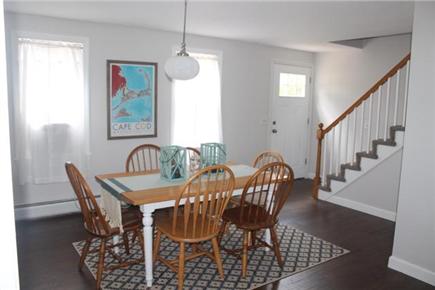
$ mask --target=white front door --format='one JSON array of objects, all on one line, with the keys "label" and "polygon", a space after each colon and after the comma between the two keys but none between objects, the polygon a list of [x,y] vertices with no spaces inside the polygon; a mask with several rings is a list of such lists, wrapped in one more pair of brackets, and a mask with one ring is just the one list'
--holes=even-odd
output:
[{"label": "white front door", "polygon": [[311,76],[311,69],[306,67],[300,67],[281,64],[273,64],[273,75],[272,82],[273,88],[271,113],[272,121],[270,133],[271,135],[271,149],[276,151],[282,154],[286,163],[290,165],[294,172],[295,178],[307,177],[307,141],[309,130],[309,122],[308,113],[311,94],[310,90]]}]

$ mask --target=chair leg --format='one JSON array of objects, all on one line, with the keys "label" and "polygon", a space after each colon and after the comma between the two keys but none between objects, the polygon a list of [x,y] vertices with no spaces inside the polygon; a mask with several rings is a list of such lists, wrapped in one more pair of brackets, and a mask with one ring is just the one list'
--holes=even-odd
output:
[{"label": "chair leg", "polygon": [[220,252],[218,242],[216,237],[212,239],[212,243],[214,255],[215,257],[215,261],[217,265],[218,271],[220,275],[221,279],[224,279],[223,265],[222,264]]},{"label": "chair leg", "polygon": [[101,239],[101,242],[99,252],[99,257],[97,273],[96,278],[96,289],[99,290],[102,279],[102,275],[104,270],[104,263],[106,247],[106,241],[105,239]]},{"label": "chair leg", "polygon": [[178,277],[178,288],[179,290],[183,290],[184,280],[184,272],[185,248],[185,244],[184,242],[180,242],[180,249],[179,258]]},{"label": "chair leg", "polygon": [[218,240],[219,245],[220,244],[222,239],[227,227],[228,222],[224,221],[223,222],[221,225],[217,240]]},{"label": "chair leg", "polygon": [[154,242],[153,258],[153,262],[154,262],[158,259],[157,258],[159,251],[160,247],[161,233],[159,230],[157,230],[156,235]]},{"label": "chair leg", "polygon": [[247,260],[249,243],[250,235],[250,231],[246,230],[244,230],[243,244],[242,261],[242,277],[244,278],[246,277],[247,269]]},{"label": "chair leg", "polygon": [[133,234],[131,241],[131,242],[133,245],[138,235],[137,231],[134,231]]},{"label": "chair leg", "polygon": [[80,258],[79,265],[79,271],[82,271],[83,266],[87,255],[89,251],[90,246],[93,238],[91,237],[87,239],[83,248],[82,251]]},{"label": "chair leg", "polygon": [[268,230],[270,230],[271,237],[273,245],[273,247],[279,266],[282,268],[284,264],[283,263],[282,258],[280,252],[279,244],[275,228],[273,227],[272,227]]},{"label": "chair leg", "polygon": [[251,234],[251,244],[254,248],[256,244],[256,235],[257,231],[252,231]]},{"label": "chair leg", "polygon": [[123,234],[123,241],[126,252],[129,256],[130,253],[130,249],[128,237],[128,232],[125,231]]}]

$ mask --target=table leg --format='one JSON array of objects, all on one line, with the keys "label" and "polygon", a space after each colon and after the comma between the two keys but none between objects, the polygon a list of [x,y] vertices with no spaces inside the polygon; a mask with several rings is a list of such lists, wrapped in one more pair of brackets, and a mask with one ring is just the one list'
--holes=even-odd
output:
[{"label": "table leg", "polygon": [[153,280],[153,262],[152,258],[153,256],[152,252],[153,248],[153,219],[152,215],[154,211],[154,208],[149,208],[145,206],[140,206],[141,210],[143,214],[143,224],[144,246],[144,250],[145,271],[146,283],[147,287],[151,287]]}]

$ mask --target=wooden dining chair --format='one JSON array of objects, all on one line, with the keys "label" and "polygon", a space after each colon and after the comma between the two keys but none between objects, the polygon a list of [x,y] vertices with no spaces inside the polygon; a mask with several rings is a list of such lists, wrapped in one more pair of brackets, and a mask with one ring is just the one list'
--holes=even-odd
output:
[{"label": "wooden dining chair", "polygon": [[275,162],[284,162],[284,160],[281,154],[277,152],[271,151],[264,151],[257,156],[253,163],[253,167],[258,168],[260,168],[267,164]]},{"label": "wooden dining chair", "polygon": [[[84,223],[84,227],[89,236],[86,241],[81,254],[79,264],[79,270],[81,271],[88,253],[94,252],[98,251],[99,255],[98,266],[96,276],[96,289],[100,289],[100,285],[102,280],[102,275],[104,270],[111,270],[130,265],[143,262],[143,258],[127,261],[117,254],[113,249],[121,245],[121,243],[108,245],[107,241],[117,235],[121,234],[119,227],[111,227],[107,221],[105,216],[102,212],[88,184],[77,168],[71,163],[66,163],[65,166],[68,177],[79,202],[80,207]],[[140,238],[142,250],[143,248],[143,239],[141,233],[142,226],[140,213],[133,210],[124,211],[122,218],[123,222],[123,230],[128,233],[133,232]],[[118,264],[110,267],[105,267],[104,263],[106,252],[110,254],[117,260]],[[89,250],[92,242],[95,238],[100,240],[99,249],[92,251]]]},{"label": "wooden dining chair", "polygon": [[[275,162],[284,162],[284,160],[281,154],[277,152],[271,151],[265,151],[261,153],[255,158],[255,159],[252,166],[255,168],[260,168],[264,166],[265,165]],[[230,201],[231,206],[236,206],[240,204],[240,196],[233,196]]]},{"label": "wooden dining chair", "polygon": [[156,145],[152,144],[142,144],[133,149],[129,154],[127,158],[125,168],[126,172],[145,172],[159,170],[160,168],[160,160],[159,162],[160,155],[160,147]]},{"label": "wooden dining chair", "polygon": [[[152,144],[143,144],[134,148],[129,154],[126,161],[125,168],[126,172],[147,172],[158,171],[160,168],[160,147],[156,145]],[[125,248],[127,253],[129,254],[130,248],[129,246],[128,233],[123,233],[123,239],[125,242]],[[133,208],[137,211],[141,211],[138,206],[134,206],[124,205],[124,207]],[[133,244],[138,236],[134,233],[132,239]]]},{"label": "wooden dining chair", "polygon": [[190,147],[186,147],[186,150],[188,154],[187,153],[187,157],[190,159],[191,158],[200,158],[200,151],[196,148]]},{"label": "wooden dining chair", "polygon": [[[287,199],[292,187],[294,177],[292,169],[286,164],[282,162],[274,162],[265,165],[250,177],[243,190],[241,197],[240,204],[236,207],[226,209],[222,216],[223,222],[219,236],[219,242],[221,241],[227,224],[233,224],[238,228],[243,230],[243,245],[241,249],[223,249],[227,252],[242,258],[242,276],[246,278],[248,250],[260,247],[270,247],[274,252],[279,265],[282,267],[283,263],[281,256],[275,227],[278,222],[278,216]],[[257,237],[256,233],[263,229],[268,229],[271,235],[272,245]]]},{"label": "wooden dining chair", "polygon": [[[223,270],[217,238],[221,223],[221,217],[234,189],[235,180],[233,172],[226,165],[217,165],[215,166],[207,167],[199,171],[188,180],[180,191],[175,201],[175,205],[169,216],[158,217],[155,219],[156,235],[154,245],[154,261],[159,260],[175,272],[178,272],[178,289],[183,289],[184,279],[184,262],[205,254],[217,264],[218,272],[223,280]],[[165,259],[159,255],[160,240],[162,235],[164,235],[175,242],[179,243],[179,255],[178,259],[170,260]],[[213,250],[213,254],[203,249],[199,244],[206,241],[211,241]],[[192,245],[192,254],[186,256],[186,244]]]}]

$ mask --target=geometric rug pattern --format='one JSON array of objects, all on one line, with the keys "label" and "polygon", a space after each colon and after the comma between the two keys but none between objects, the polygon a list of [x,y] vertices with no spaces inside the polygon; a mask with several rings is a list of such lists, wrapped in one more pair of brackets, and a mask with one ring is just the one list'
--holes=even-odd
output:
[{"label": "geometric rug pattern", "polygon": [[[249,251],[247,277],[241,279],[241,260],[221,250],[221,254],[225,277],[221,280],[215,263],[206,256],[201,256],[186,262],[185,269],[184,289],[199,290],[207,289],[224,290],[252,289],[292,275],[341,256],[350,252],[345,249],[287,225],[278,224],[276,228],[282,257],[284,262],[284,267],[280,268],[272,251],[262,248]],[[145,283],[144,264],[138,264],[104,273],[101,284],[102,290],[115,290],[146,289]],[[154,266],[154,280],[152,289],[161,289],[168,290],[177,289],[177,274],[160,262],[156,262]],[[241,248],[242,242],[242,232],[232,226],[222,240],[222,245],[228,248]],[[170,259],[176,258],[178,251],[177,243],[172,242],[162,236],[160,252],[163,257]],[[95,278],[98,260],[98,253],[92,253],[87,255],[86,265]],[[131,258],[139,258],[143,255],[137,242],[131,246]],[[81,253],[84,241],[72,243],[77,252]],[[90,248],[95,250],[99,245],[99,241],[94,241]],[[105,262],[110,264],[114,259],[107,254]],[[211,249],[211,244],[207,242],[201,246],[205,249]],[[124,249],[120,247],[120,255],[126,256]]]}]

